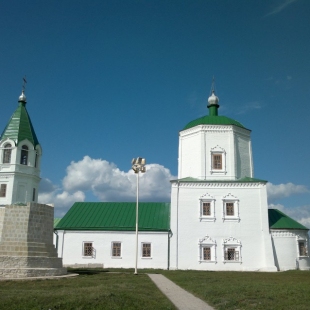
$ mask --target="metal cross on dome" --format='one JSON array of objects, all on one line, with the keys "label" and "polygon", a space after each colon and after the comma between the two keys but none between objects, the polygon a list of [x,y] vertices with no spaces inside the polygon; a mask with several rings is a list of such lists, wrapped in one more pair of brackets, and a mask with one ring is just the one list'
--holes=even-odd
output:
[{"label": "metal cross on dome", "polygon": [[23,93],[25,90],[25,89],[27,81],[26,78],[26,74],[23,78],[23,83],[22,87]]}]

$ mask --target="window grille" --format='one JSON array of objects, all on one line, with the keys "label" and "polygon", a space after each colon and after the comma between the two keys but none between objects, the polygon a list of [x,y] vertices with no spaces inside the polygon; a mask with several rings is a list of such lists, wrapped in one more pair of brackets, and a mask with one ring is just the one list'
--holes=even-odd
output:
[{"label": "window grille", "polygon": [[305,243],[306,242],[299,242],[299,256],[307,256],[307,249]]},{"label": "window grille", "polygon": [[7,184],[1,184],[0,191],[0,197],[6,197]]},{"label": "window grille", "polygon": [[221,170],[222,168],[222,154],[212,154],[212,163],[213,169],[217,170]]},{"label": "window grille", "polygon": [[234,203],[226,203],[226,215],[231,216],[235,215],[234,214]]},{"label": "window grille", "polygon": [[211,204],[208,202],[204,202],[203,205],[203,214],[204,216],[208,216],[211,215]]},{"label": "window grille", "polygon": [[209,247],[204,247],[203,250],[203,260],[211,260],[211,248]]},{"label": "window grille", "polygon": [[93,256],[93,244],[89,242],[85,242],[84,245],[84,251],[83,255],[86,256]]},{"label": "window grille", "polygon": [[228,248],[226,252],[225,253],[225,260],[230,261],[239,261],[239,251],[234,250],[236,249],[231,248],[229,250]]},{"label": "window grille", "polygon": [[11,144],[7,144],[4,146],[3,157],[3,163],[10,163],[11,161],[11,151],[12,153],[11,146],[12,148]]},{"label": "window grille", "polygon": [[112,252],[112,256],[115,257],[120,257],[121,255],[121,243],[119,242],[115,242],[113,243]]},{"label": "window grille", "polygon": [[142,246],[142,257],[151,257],[151,244],[149,243],[144,243]]}]

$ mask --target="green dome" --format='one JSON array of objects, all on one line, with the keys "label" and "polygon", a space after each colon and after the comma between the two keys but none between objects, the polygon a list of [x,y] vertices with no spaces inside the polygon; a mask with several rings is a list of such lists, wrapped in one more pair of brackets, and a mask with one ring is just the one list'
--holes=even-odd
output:
[{"label": "green dome", "polygon": [[245,128],[241,123],[237,121],[232,119],[225,116],[211,115],[207,115],[192,121],[187,124],[183,129],[184,130],[194,127],[198,125],[234,125],[243,128]]}]

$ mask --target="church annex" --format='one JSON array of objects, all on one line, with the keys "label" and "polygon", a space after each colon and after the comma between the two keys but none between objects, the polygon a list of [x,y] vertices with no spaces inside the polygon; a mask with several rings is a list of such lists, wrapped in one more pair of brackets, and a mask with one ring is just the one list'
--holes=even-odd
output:
[{"label": "church annex", "polygon": [[[219,100],[213,91],[208,100],[209,114],[188,123],[179,133],[178,179],[171,181],[171,203],[140,203],[139,240],[139,255],[138,268],[188,269],[222,271],[226,270],[245,271],[271,271],[295,269],[310,270],[308,229],[278,210],[268,209],[266,185],[267,181],[254,178],[250,131],[237,121],[218,114]],[[135,253],[135,212],[134,203],[86,203],[75,203],[65,216],[56,224],[55,229],[58,255],[63,258],[64,266],[134,267]]]}]

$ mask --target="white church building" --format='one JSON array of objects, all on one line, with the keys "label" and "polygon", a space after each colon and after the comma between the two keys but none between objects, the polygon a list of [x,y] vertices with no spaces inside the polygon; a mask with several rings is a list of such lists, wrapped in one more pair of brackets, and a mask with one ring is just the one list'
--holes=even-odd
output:
[{"label": "white church building", "polygon": [[[276,209],[268,209],[266,185],[267,181],[254,178],[250,131],[237,121],[218,114],[219,100],[213,91],[208,100],[208,115],[190,122],[179,132],[178,179],[171,181],[171,201],[162,203],[148,202],[139,203],[139,227],[138,268],[187,269],[221,271],[227,270],[244,271],[271,271],[295,269],[310,270],[308,229]],[[64,266],[111,267],[132,268],[135,264],[135,202],[76,202],[62,219],[55,221],[54,240],[58,255],[62,259]],[[1,220],[1,206],[22,203],[37,202],[40,173],[40,163],[42,152],[26,109],[24,97],[20,97],[19,105],[0,137],[0,218]],[[0,220],[0,241],[2,228]]]},{"label": "white church building", "polygon": [[[310,266],[308,251],[309,241],[307,228],[275,209],[268,209],[266,185],[267,181],[254,178],[253,171],[253,162],[250,131],[237,121],[227,117],[218,115],[219,100],[213,91],[208,100],[209,115],[200,118],[190,122],[179,133],[178,179],[171,181],[171,204],[151,203],[140,203],[139,226],[139,268],[189,269],[200,270],[271,271],[295,269],[309,270]],[[76,203],[56,226],[58,252],[66,266],[133,267],[135,258],[135,208],[133,203]]]}]

